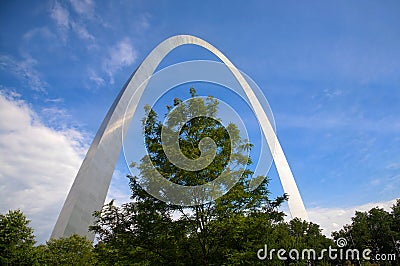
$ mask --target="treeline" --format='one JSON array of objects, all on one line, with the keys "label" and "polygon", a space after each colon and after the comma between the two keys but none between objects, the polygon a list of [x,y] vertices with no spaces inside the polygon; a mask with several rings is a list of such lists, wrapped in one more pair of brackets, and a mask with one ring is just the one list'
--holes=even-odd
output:
[{"label": "treeline", "polygon": [[[36,245],[33,229],[29,227],[29,222],[21,211],[17,210],[0,215],[0,265],[399,265],[400,258],[399,254],[400,224],[399,218],[400,200],[397,200],[390,213],[377,207],[365,212],[356,212],[351,224],[347,225],[341,230],[332,234],[333,239],[329,239],[322,235],[318,225],[295,219],[289,222],[277,220],[267,213],[255,213],[247,215],[237,215],[214,221],[207,225],[207,232],[195,233],[191,230],[190,221],[175,220],[159,214],[156,209],[137,210],[144,206],[128,204],[118,208],[111,203],[106,205],[97,215],[102,217],[92,229],[97,233],[98,241],[95,245],[83,237],[76,235],[59,239],[52,239],[41,245]],[[340,250],[335,241],[344,237],[347,241],[346,249],[356,249],[360,251],[360,259],[342,258],[332,259],[327,255],[322,259],[301,259],[301,249],[314,249],[318,257],[323,249],[334,248]],[[300,259],[292,260],[286,252],[287,260],[280,260],[277,255],[277,250],[282,248],[288,252],[293,249],[300,251]],[[370,249],[369,260],[361,258],[361,250]],[[386,259],[374,259],[376,254],[386,254]],[[276,249],[272,258],[269,257],[271,249]],[[395,254],[395,258],[389,258],[388,254]],[[266,257],[263,261],[256,254]],[[263,254],[266,246],[268,247],[267,254]],[[134,212],[125,212],[132,207]]]}]

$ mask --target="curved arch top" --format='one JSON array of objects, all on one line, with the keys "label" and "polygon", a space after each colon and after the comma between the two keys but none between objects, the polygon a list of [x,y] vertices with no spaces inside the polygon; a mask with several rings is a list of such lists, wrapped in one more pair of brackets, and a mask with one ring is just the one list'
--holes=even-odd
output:
[{"label": "curved arch top", "polygon": [[[229,59],[213,46],[200,38],[189,35],[178,35],[166,39],[155,48],[149,54],[131,76],[116,98],[103,121],[83,161],[60,213],[50,238],[58,238],[75,234],[86,236],[90,240],[94,239],[93,233],[88,232],[88,228],[93,222],[92,212],[101,209],[104,203],[118,157],[122,147],[122,140],[121,136],[125,136],[127,127],[123,128],[124,118],[126,123],[130,123],[145,88],[147,82],[163,58],[174,49],[182,45],[191,44],[203,47],[218,57],[231,71],[243,89],[250,102],[259,121],[276,166],[284,191],[289,197],[288,204],[292,218],[298,217],[304,220],[309,220],[306,211],[292,173],[281,146],[270,122],[260,103],[248,83],[237,68],[231,63]],[[133,103],[129,104],[131,98]]]}]

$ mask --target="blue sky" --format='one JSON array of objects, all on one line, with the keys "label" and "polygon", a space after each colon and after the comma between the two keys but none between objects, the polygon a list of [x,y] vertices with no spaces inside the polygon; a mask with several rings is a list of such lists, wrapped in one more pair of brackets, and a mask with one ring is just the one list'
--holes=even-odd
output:
[{"label": "blue sky", "polygon": [[[86,151],[108,109],[126,80],[150,51],[164,39],[177,34],[190,34],[202,38],[217,47],[240,69],[250,76],[259,86],[268,100],[275,117],[277,132],[311,218],[329,232],[348,222],[355,209],[364,209],[378,205],[388,209],[400,192],[400,63],[400,3],[396,1],[274,1],[221,1],[217,3],[213,1],[70,1],[3,1],[0,5],[0,180],[1,213],[13,208],[21,208],[30,218],[40,241],[44,241],[49,235],[70,185]],[[173,51],[162,63],[162,67],[182,61],[198,59],[216,59],[213,55],[198,47],[186,46]],[[123,202],[129,193],[124,176],[128,171],[121,156],[108,196]],[[272,195],[279,195],[283,192],[273,166],[270,173]]]}]

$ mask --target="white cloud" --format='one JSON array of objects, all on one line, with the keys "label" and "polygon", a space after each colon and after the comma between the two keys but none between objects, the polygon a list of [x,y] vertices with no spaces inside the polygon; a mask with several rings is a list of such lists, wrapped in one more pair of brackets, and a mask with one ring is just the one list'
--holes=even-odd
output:
[{"label": "white cloud", "polygon": [[89,79],[95,83],[98,87],[101,86],[105,85],[105,80],[97,74],[94,70],[90,69],[88,70],[89,74],[88,72],[89,76]]},{"label": "white cloud", "polygon": [[45,99],[46,104],[47,102],[56,103],[60,103],[64,102],[64,99],[62,98],[54,98],[52,99],[49,98]]},{"label": "white cloud", "polygon": [[383,202],[369,203],[358,206],[349,207],[345,208],[311,208],[307,210],[311,222],[318,223],[323,230],[322,233],[329,237],[330,237],[332,232],[340,230],[345,225],[351,223],[351,217],[355,216],[355,211],[368,211],[373,208],[377,207],[385,209],[386,211],[390,211],[392,206],[395,204],[396,200],[395,199]]},{"label": "white cloud", "polygon": [[52,19],[56,22],[59,32],[61,40],[65,44],[67,40],[67,36],[70,25],[69,13],[67,9],[61,6],[60,2],[55,1],[53,7],[50,11],[50,15]]},{"label": "white cloud", "polygon": [[67,9],[61,6],[61,4],[55,0],[53,8],[51,10],[51,18],[53,18],[56,22],[58,26],[64,28],[68,28],[69,26],[69,13]]},{"label": "white cloud", "polygon": [[20,61],[13,58],[14,57],[4,55],[0,55],[0,68],[16,76],[32,89],[39,92],[44,92],[46,87],[49,85],[45,82],[40,79],[40,73],[35,69],[35,65],[38,64],[36,60],[30,57],[28,57]]},{"label": "white cloud", "polygon": [[325,96],[325,97],[330,98],[339,97],[337,96],[342,96],[344,94],[343,90],[337,89],[324,89],[323,92]]},{"label": "white cloud", "polygon": [[91,34],[88,31],[82,24],[77,23],[73,21],[71,22],[71,26],[74,31],[81,39],[86,40],[95,41],[95,37]]},{"label": "white cloud", "polygon": [[93,15],[94,9],[94,2],[91,0],[70,0],[70,2],[75,11],[80,14],[83,15],[90,17]]},{"label": "white cloud", "polygon": [[[85,26],[81,21],[77,21],[72,18],[67,8],[62,6],[59,2],[55,1],[53,7],[50,11],[50,16],[56,23],[58,27],[60,34],[61,40],[66,44],[68,33],[70,29],[77,34],[79,38],[93,42],[95,41],[95,37],[89,32]],[[71,3],[75,10],[81,15],[84,13],[89,14],[88,12],[92,12],[94,7],[93,3],[90,5],[91,1],[86,1],[79,3],[76,1],[72,1]]]},{"label": "white cloud", "polygon": [[109,49],[109,56],[104,60],[103,65],[104,71],[108,74],[110,79],[110,83],[113,84],[114,82],[114,74],[119,70],[124,67],[132,65],[136,61],[137,57],[137,52],[134,48],[130,42],[128,38],[124,38],[115,45]]},{"label": "white cloud", "polygon": [[34,229],[37,240],[41,243],[48,239],[64,200],[80,165],[87,147],[86,141],[81,133],[73,129],[65,129],[60,132],[45,126],[38,117],[24,101],[2,91],[0,95],[0,166],[0,194],[2,199],[0,203],[0,212],[4,213],[11,209],[20,209],[32,220],[31,225]]},{"label": "white cloud", "polygon": [[[39,114],[41,118],[45,123],[43,123],[45,126],[50,127],[57,130],[70,130],[68,129],[72,127],[73,122],[72,117],[67,111],[67,110],[57,107],[53,106],[48,106],[50,107],[44,107],[40,110]],[[55,104],[57,104],[59,99],[55,99],[54,103],[49,101],[50,105]]]},{"label": "white cloud", "polygon": [[400,170],[400,163],[398,162],[393,162],[389,163],[386,167],[386,169],[395,170]]},{"label": "white cloud", "polygon": [[34,28],[23,34],[23,39],[27,41],[31,41],[35,36],[41,36],[47,39],[54,38],[55,38],[55,35],[46,27],[37,27],[39,28]]},{"label": "white cloud", "polygon": [[151,16],[149,13],[145,13],[140,16],[138,21],[137,24],[137,30],[140,32],[147,30],[150,26],[150,22]]}]

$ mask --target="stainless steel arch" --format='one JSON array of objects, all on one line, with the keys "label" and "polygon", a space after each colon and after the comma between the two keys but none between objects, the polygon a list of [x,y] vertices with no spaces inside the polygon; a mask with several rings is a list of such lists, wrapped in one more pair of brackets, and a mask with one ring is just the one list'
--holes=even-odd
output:
[{"label": "stainless steel arch", "polygon": [[[122,138],[126,133],[127,127],[123,128],[123,121],[129,124],[146,85],[142,86],[153,73],[163,58],[171,51],[180,45],[191,44],[201,46],[214,54],[229,68],[242,87],[250,102],[260,123],[273,157],[285,193],[289,195],[288,205],[292,218],[297,217],[305,220],[309,220],[306,211],[292,173],[280,144],[268,118],[256,96],[247,82],[236,67],[216,48],[202,39],[188,35],[179,35],[168,38],[158,45],[144,60],[132,75],[116,98],[101,125],[89,149],[70,190],[59,216],[52,233],[51,238],[57,238],[70,235],[74,233],[85,236],[90,240],[94,240],[94,235],[87,230],[93,221],[92,213],[100,209],[104,203],[118,156],[122,147]],[[126,109],[132,96],[132,102],[127,117],[124,117]]]}]

